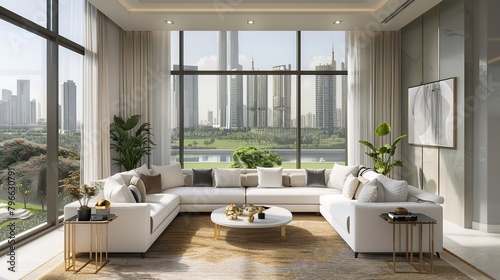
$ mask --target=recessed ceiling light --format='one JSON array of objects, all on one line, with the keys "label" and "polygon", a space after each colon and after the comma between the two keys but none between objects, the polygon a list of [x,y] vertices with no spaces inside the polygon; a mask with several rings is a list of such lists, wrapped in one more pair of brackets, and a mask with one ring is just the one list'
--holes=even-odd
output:
[{"label": "recessed ceiling light", "polygon": [[336,20],[332,23],[337,25],[342,23],[342,21],[340,20]]},{"label": "recessed ceiling light", "polygon": [[248,19],[247,24],[251,24],[249,25],[255,24],[255,21],[253,20],[249,20]]},{"label": "recessed ceiling light", "polygon": [[165,20],[166,24],[171,25],[175,23],[171,20],[166,20],[166,22]]}]

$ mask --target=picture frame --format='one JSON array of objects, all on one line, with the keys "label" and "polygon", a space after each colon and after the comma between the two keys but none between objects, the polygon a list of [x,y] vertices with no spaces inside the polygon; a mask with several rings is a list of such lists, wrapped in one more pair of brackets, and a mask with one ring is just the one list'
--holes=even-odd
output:
[{"label": "picture frame", "polygon": [[456,148],[456,77],[445,79],[408,88],[408,143],[412,145],[423,146],[431,146],[449,148]]}]

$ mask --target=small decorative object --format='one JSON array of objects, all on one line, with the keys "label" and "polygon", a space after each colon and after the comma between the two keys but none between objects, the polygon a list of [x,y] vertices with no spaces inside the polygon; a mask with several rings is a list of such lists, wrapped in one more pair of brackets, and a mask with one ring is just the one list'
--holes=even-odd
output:
[{"label": "small decorative object", "polygon": [[231,204],[226,207],[225,212],[226,215],[229,220],[236,220],[240,214],[240,208],[235,204]]},{"label": "small decorative object", "polygon": [[77,211],[77,217],[78,221],[90,221],[91,215],[91,209],[88,205],[90,199],[96,195],[96,189],[87,185],[88,184],[84,184],[79,187],[72,185],[66,185],[62,187],[67,191],[70,198],[79,202],[80,206]]},{"label": "small decorative object", "polygon": [[259,213],[258,214],[258,219],[265,219],[265,213],[263,212]]},{"label": "small decorative object", "polygon": [[267,209],[269,208],[262,206],[255,206],[252,204],[245,204],[247,205],[243,205],[243,215],[245,215],[249,217],[247,218],[249,222],[253,222],[254,220],[254,214],[259,213],[261,213]]},{"label": "small decorative object", "polygon": [[109,215],[110,213],[110,202],[104,199],[101,199],[95,204],[96,212],[97,215]]},{"label": "small decorative object", "polygon": [[408,214],[408,210],[407,209],[402,207],[397,207],[399,208],[396,208],[394,212],[399,215],[406,215]]}]

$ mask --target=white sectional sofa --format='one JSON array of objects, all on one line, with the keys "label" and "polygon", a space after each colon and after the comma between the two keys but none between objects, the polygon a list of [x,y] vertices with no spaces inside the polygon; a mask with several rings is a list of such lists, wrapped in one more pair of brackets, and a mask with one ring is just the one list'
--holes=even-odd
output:
[{"label": "white sectional sofa", "polygon": [[[442,208],[443,198],[411,186],[406,187],[403,201],[394,202],[386,201],[380,195],[382,185],[379,180],[387,180],[387,178],[372,171],[364,172],[359,178],[365,187],[377,182],[379,194],[366,193],[370,186],[349,195],[366,200],[370,195],[379,202],[364,202],[347,198],[342,186],[346,181],[347,173],[358,175],[359,167],[344,168],[336,165],[332,170],[326,170],[324,175],[325,186],[308,187],[308,176],[313,176],[304,169],[281,169],[279,186],[266,187],[266,181],[258,174],[257,170],[240,170],[234,179],[240,183],[233,187],[218,187],[215,181],[212,186],[192,186],[193,178],[192,170],[182,170],[182,186],[170,186],[158,193],[146,194],[144,203],[129,202],[125,203],[113,201],[108,186],[111,178],[123,180],[121,189],[124,193],[134,173],[149,172],[143,168],[130,172],[119,173],[105,180],[104,190],[93,201],[105,198],[111,202],[111,212],[119,217],[109,225],[109,252],[140,252],[143,256],[157,238],[180,212],[209,212],[232,203],[281,206],[293,212],[320,212],[356,254],[368,252],[392,252],[392,226],[378,216],[382,213],[392,211],[398,207],[404,207],[411,211],[425,214],[437,220],[434,233],[435,253],[442,252]],[[89,243],[88,230],[81,228],[82,233],[78,234],[77,251],[86,251]],[[67,219],[75,214],[79,203],[72,203],[65,206],[64,214]],[[172,182],[180,179],[172,179],[171,173],[166,175]],[[162,187],[169,183],[162,180]],[[129,201],[132,196],[127,193]],[[403,251],[403,247],[397,249]],[[117,200],[122,201],[124,197]]]}]

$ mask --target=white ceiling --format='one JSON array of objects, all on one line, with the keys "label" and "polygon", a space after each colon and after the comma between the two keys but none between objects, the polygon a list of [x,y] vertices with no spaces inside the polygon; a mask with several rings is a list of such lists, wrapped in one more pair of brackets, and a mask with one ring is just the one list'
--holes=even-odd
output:
[{"label": "white ceiling", "polygon": [[[387,23],[381,23],[384,19],[409,0],[261,0],[88,0],[97,8],[125,30],[255,30],[398,30],[437,4],[442,0],[415,0]],[[166,25],[165,20],[172,20],[174,25]],[[248,25],[247,20],[255,20],[255,25]],[[336,20],[341,20],[342,24],[336,25],[332,24]]]}]

